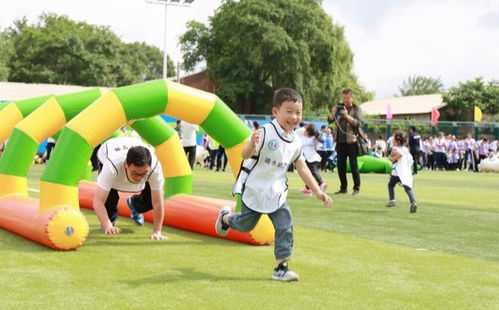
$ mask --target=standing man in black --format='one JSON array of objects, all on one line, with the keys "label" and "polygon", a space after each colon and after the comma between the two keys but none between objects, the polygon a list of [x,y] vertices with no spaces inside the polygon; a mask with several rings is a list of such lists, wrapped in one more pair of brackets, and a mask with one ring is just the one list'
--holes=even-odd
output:
[{"label": "standing man in black", "polygon": [[360,194],[360,185],[361,183],[357,160],[358,152],[357,143],[357,138],[358,132],[362,124],[360,107],[353,103],[353,93],[351,89],[345,89],[342,93],[342,104],[338,106],[333,107],[328,119],[330,123],[334,122],[336,125],[334,129],[333,136],[336,143],[338,174],[341,183],[340,190],[334,194],[347,194],[347,185],[346,168],[347,157],[349,158],[353,181],[354,183],[352,195],[357,196]]},{"label": "standing man in black", "polygon": [[413,175],[417,175],[418,168],[417,165],[418,165],[421,151],[421,137],[419,133],[417,131],[415,126],[410,126],[409,133],[409,140],[408,142],[409,146],[409,150],[413,158]]}]

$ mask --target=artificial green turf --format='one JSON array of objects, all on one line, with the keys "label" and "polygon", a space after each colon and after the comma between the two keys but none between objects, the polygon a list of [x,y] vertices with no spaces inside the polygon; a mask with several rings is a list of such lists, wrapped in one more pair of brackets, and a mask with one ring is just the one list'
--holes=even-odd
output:
[{"label": "artificial green turf", "polygon": [[[91,211],[83,210],[91,226],[90,235],[84,246],[73,252],[56,252],[0,229],[0,264],[1,309],[23,309],[34,307],[44,309],[271,309],[497,309],[499,305],[499,207],[497,189],[499,174],[477,174],[465,172],[422,172],[416,179],[416,196],[420,206],[416,214],[410,214],[407,197],[400,187],[396,191],[398,206],[390,209],[383,207],[387,200],[387,175],[362,175],[361,196],[333,196],[334,206],[325,209],[317,199],[300,195],[301,182],[296,174],[289,174],[290,193],[289,198],[295,222],[295,248],[290,267],[300,274],[300,281],[293,283],[280,283],[270,280],[273,264],[273,246],[255,247],[168,228],[163,229],[172,240],[162,243],[148,240],[152,225],[137,227],[128,219],[122,218],[118,222],[124,233],[114,237],[106,237],[99,231],[96,217]],[[194,176],[194,194],[230,199],[232,174],[196,169]],[[338,188],[337,175],[330,172],[324,175],[332,192]],[[37,187],[41,165],[31,170],[30,187]]]}]

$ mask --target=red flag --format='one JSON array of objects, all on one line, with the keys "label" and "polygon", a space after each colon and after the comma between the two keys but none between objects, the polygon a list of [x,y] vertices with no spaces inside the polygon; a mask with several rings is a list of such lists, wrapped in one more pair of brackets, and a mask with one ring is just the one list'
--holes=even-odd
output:
[{"label": "red flag", "polygon": [[436,125],[438,122],[438,121],[440,114],[438,110],[434,107],[433,106],[431,113],[431,121],[432,125]]},{"label": "red flag", "polygon": [[392,111],[392,107],[391,104],[387,104],[387,108],[386,117],[387,120],[391,120],[393,117]]}]

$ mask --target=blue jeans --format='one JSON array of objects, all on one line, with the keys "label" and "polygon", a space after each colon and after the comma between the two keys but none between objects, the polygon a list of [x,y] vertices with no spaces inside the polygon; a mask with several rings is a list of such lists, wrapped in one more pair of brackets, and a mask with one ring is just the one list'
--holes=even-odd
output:
[{"label": "blue jeans", "polygon": [[[395,185],[400,182],[400,177],[391,175],[390,178],[388,185],[389,197],[390,200],[395,200],[395,196],[394,189]],[[408,196],[411,204],[416,202],[415,196],[413,190],[409,187],[405,185],[403,185],[404,189]]]},{"label": "blue jeans", "polygon": [[[272,221],[275,231],[275,237],[274,252],[276,259],[285,259],[291,256],[293,245],[293,228],[291,211],[287,202],[285,202],[281,207],[272,213],[267,214]],[[231,228],[243,232],[249,232],[255,227],[261,216],[263,214],[249,209],[243,202],[241,212],[229,216],[228,221]]]}]

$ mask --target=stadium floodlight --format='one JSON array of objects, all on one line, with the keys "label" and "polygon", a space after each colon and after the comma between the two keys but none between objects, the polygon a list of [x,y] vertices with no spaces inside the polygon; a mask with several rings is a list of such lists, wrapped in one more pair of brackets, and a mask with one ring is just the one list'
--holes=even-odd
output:
[{"label": "stadium floodlight", "polygon": [[154,4],[164,5],[165,9],[164,26],[164,39],[163,60],[163,79],[167,79],[167,18],[168,6],[177,6],[188,7],[196,0],[146,0],[147,3]]}]

